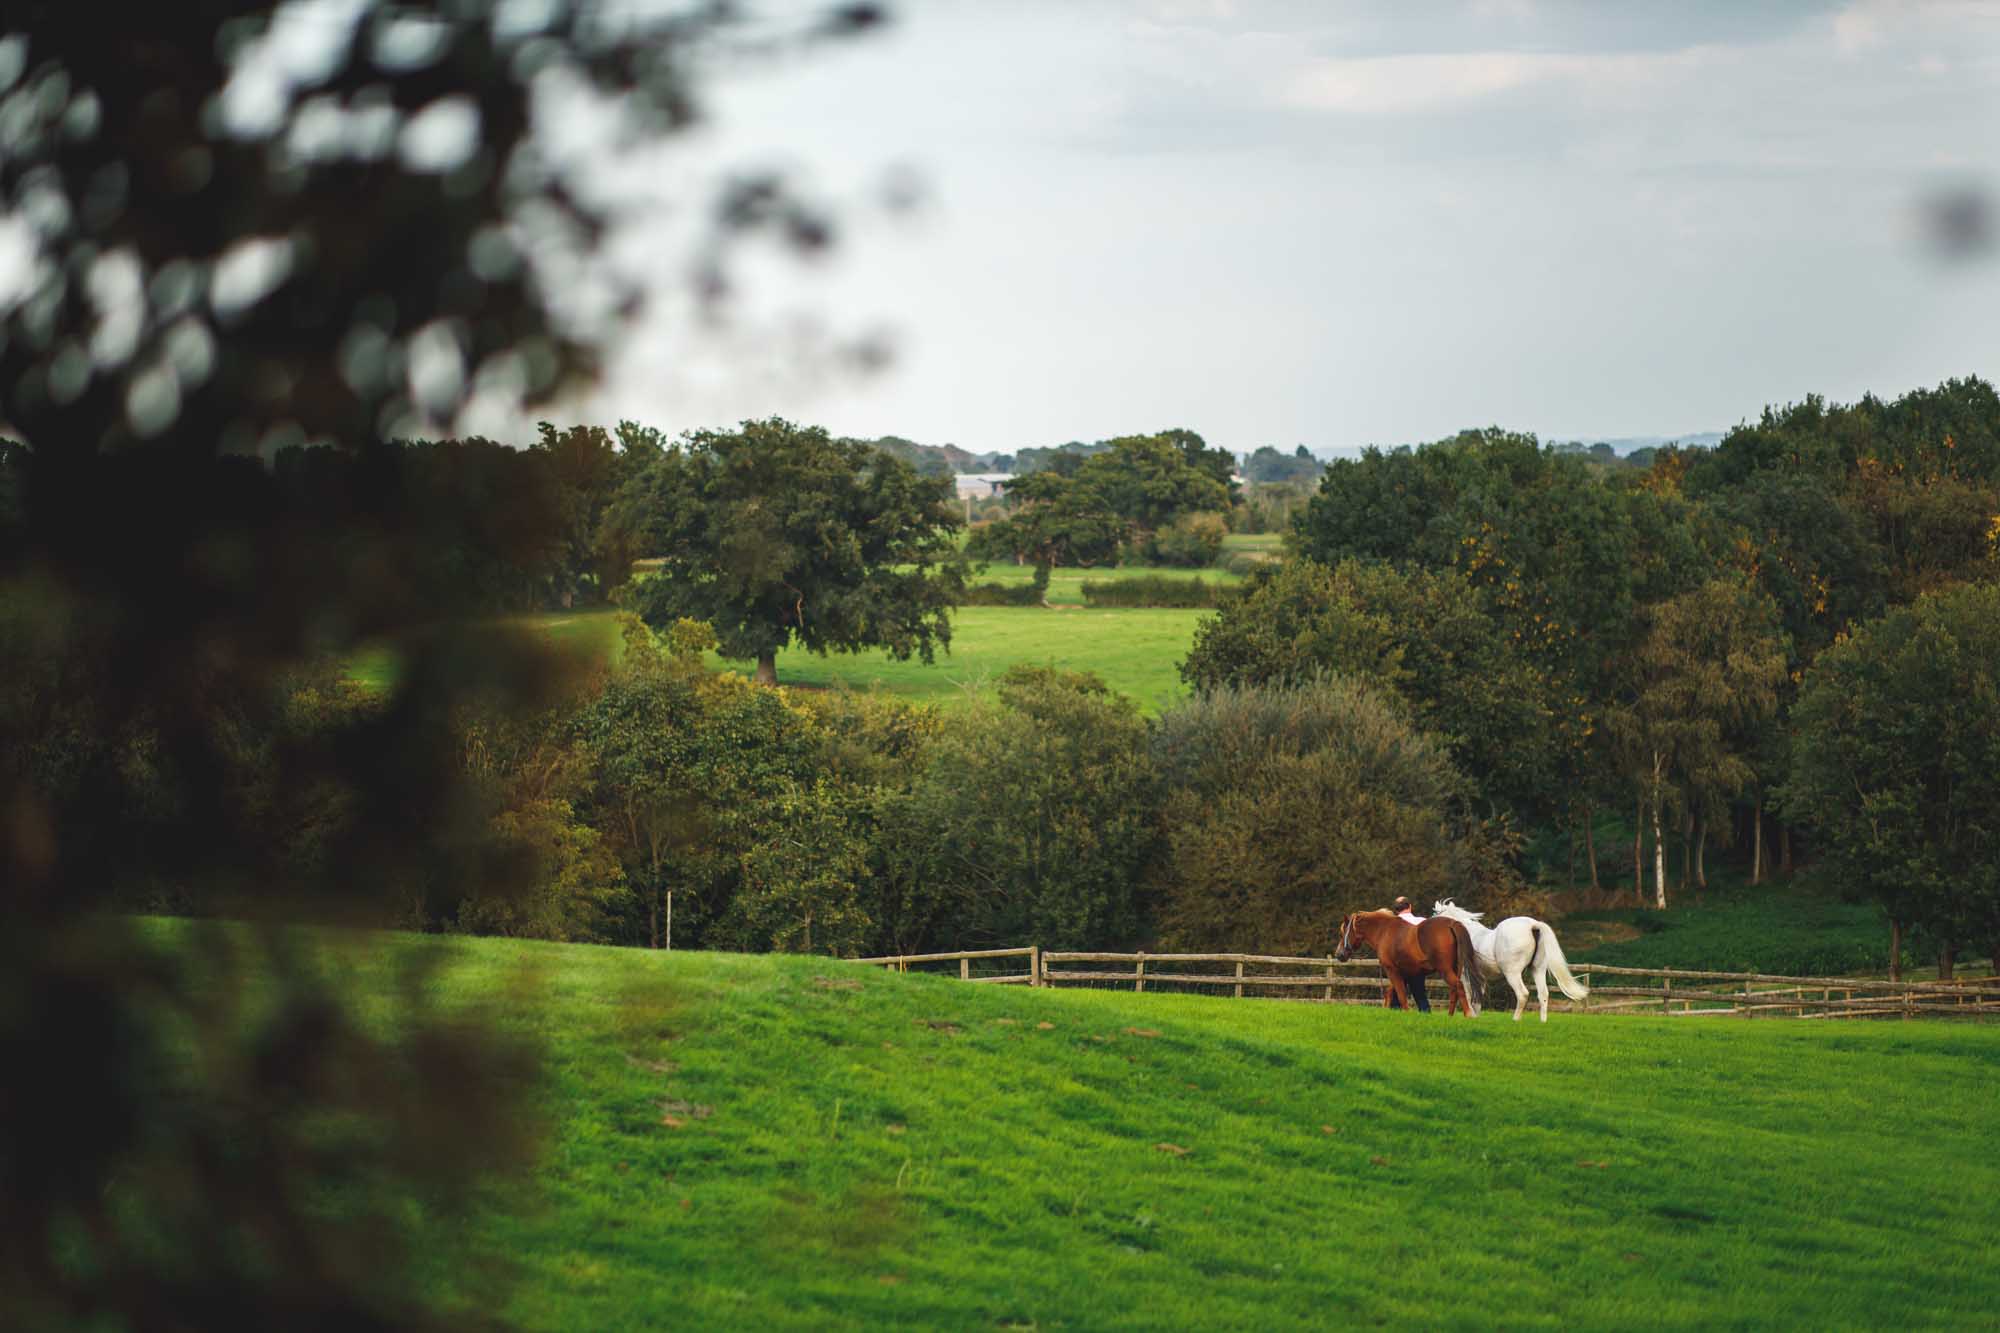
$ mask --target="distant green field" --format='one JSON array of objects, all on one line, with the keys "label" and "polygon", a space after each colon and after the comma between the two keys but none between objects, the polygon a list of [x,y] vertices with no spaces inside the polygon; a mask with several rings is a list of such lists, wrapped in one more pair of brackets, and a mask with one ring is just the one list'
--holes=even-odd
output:
[{"label": "distant green field", "polygon": [[1280,555],[1283,549],[1284,533],[1273,532],[1256,534],[1228,534],[1222,539],[1225,552],[1253,551]]},{"label": "distant green field", "polygon": [[[673,953],[451,938],[444,995],[544,1044],[546,1073],[534,1099],[551,1137],[528,1195],[477,1225],[470,1239],[516,1267],[520,1281],[497,1314],[530,1329],[1040,1328],[1985,1328],[2000,1305],[2000,1257],[1991,1202],[2000,1190],[2000,1026],[1926,1022],[1874,1025],[1559,1015],[1547,1025],[1222,997],[1014,989],[874,971],[829,959]],[[385,978],[411,938],[381,935],[376,955]],[[465,1291],[462,1271],[439,1272],[439,1289]]]},{"label": "distant green field", "polygon": [[[842,685],[857,689],[878,688],[900,695],[943,704],[962,703],[1017,662],[1096,672],[1111,689],[1130,697],[1149,714],[1185,694],[1177,669],[1191,646],[1195,624],[1208,613],[1196,610],[1156,609],[1101,610],[998,607],[966,607],[954,612],[952,649],[928,666],[915,659],[898,663],[879,650],[822,657],[796,650],[781,653],[776,660],[780,683],[810,688]],[[750,665],[716,660],[717,664],[747,671]]]},{"label": "distant green field", "polygon": [[[900,695],[948,705],[963,703],[1016,662],[1098,672],[1110,688],[1131,698],[1149,714],[1185,693],[1177,672],[1191,645],[1196,622],[1207,613],[1199,610],[970,607],[953,612],[953,644],[928,667],[917,659],[898,663],[881,650],[821,657],[796,649],[778,654],[777,665],[781,683],[804,688],[877,688]],[[517,621],[592,653],[614,658],[621,646],[614,612],[596,611],[521,617]],[[394,679],[394,657],[379,651],[360,653],[349,661],[348,678],[380,688]],[[711,665],[748,673],[754,666],[711,656]]]}]

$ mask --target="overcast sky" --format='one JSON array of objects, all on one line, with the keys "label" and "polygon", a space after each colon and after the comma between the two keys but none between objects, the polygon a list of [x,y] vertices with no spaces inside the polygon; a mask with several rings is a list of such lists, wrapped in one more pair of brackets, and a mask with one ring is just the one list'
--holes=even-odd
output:
[{"label": "overcast sky", "polygon": [[[708,165],[783,166],[845,211],[839,254],[824,264],[752,266],[741,333],[696,348],[679,335],[635,338],[585,416],[638,418],[672,430],[776,412],[845,432],[1003,450],[1182,425],[1239,451],[1265,443],[1333,450],[1434,438],[1469,425],[1498,424],[1554,437],[1671,434],[1722,428],[1815,390],[1839,400],[2000,371],[2000,263],[1992,251],[1942,258],[1925,223],[1925,201],[2000,188],[2000,3],[1568,4],[1537,0],[1346,4],[1243,0],[904,0],[892,30],[847,48],[717,81],[699,153]],[[886,337],[894,357],[876,373],[800,373],[794,323],[812,320],[842,336]],[[922,205],[900,221],[873,204],[885,181],[917,180]]]}]

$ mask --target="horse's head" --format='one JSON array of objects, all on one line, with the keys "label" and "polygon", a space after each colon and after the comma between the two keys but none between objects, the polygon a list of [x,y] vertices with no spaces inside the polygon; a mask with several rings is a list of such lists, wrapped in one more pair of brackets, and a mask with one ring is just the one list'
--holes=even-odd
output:
[{"label": "horse's head", "polygon": [[1339,947],[1335,953],[1336,960],[1344,962],[1349,961],[1357,946],[1366,943],[1372,944],[1362,923],[1363,913],[1350,913],[1343,920]]},{"label": "horse's head", "polygon": [[1342,962],[1348,961],[1352,953],[1353,940],[1354,914],[1350,913],[1343,919],[1338,947],[1335,952],[1335,958]]}]

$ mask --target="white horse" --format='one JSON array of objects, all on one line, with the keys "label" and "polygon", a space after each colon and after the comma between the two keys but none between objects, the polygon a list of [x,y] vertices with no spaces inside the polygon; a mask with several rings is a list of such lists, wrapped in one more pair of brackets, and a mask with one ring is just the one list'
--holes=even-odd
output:
[{"label": "white horse", "polygon": [[1434,903],[1434,915],[1455,919],[1467,925],[1481,972],[1488,978],[1504,975],[1518,998],[1513,1018],[1519,1022],[1529,994],[1523,978],[1523,968],[1533,967],[1543,1023],[1548,1017],[1548,974],[1553,971],[1561,991],[1572,1000],[1582,1001],[1589,990],[1572,975],[1552,927],[1545,922],[1526,916],[1509,917],[1493,928],[1481,923],[1481,913],[1467,912],[1448,899]]}]

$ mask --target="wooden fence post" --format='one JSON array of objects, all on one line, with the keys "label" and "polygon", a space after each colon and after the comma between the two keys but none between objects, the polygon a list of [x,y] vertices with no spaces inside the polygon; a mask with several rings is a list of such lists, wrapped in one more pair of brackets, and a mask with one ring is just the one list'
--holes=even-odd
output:
[{"label": "wooden fence post", "polygon": [[1030,946],[1030,988],[1039,988],[1046,984],[1042,973],[1041,952],[1038,945]]},{"label": "wooden fence post", "polygon": [[[1334,979],[1335,973],[1334,962],[1331,956],[1328,957],[1326,972],[1329,983]],[[1330,983],[1324,990],[1324,999],[1329,1002],[1333,1000],[1334,988]]]},{"label": "wooden fence post", "polygon": [[1235,975],[1238,980],[1234,988],[1234,998],[1243,998],[1243,986],[1240,979],[1244,976],[1244,964],[1240,961],[1235,964]]},{"label": "wooden fence post", "polygon": [[1145,986],[1145,958],[1142,950],[1137,957],[1136,968],[1135,993],[1143,993]]},{"label": "wooden fence post", "polygon": [[1663,1013],[1670,1014],[1672,999],[1672,976],[1663,977]]},{"label": "wooden fence post", "polygon": [[960,974],[961,980],[969,980],[969,958],[961,957],[959,961],[960,965]]}]

